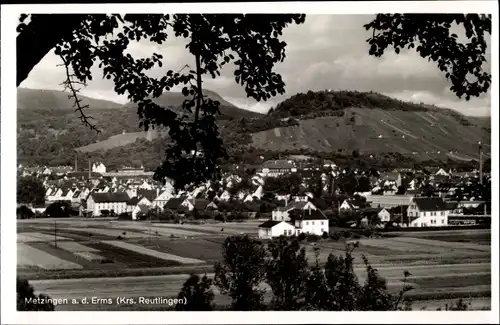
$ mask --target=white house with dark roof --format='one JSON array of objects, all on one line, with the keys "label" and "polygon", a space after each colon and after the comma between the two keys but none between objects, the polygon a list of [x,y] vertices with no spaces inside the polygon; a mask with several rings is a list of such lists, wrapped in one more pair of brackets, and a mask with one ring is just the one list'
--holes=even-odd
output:
[{"label": "white house with dark roof", "polygon": [[119,214],[127,212],[127,203],[130,199],[128,195],[124,192],[117,192],[113,193],[91,193],[87,200],[87,211],[91,212],[93,216],[98,216],[102,215],[103,211],[113,212]]},{"label": "white house with dark roof", "polygon": [[287,222],[283,221],[268,220],[258,226],[258,237],[261,239],[270,239],[275,237],[286,236],[291,236],[296,235],[296,230],[295,226]]},{"label": "white house with dark roof", "polygon": [[410,223],[410,227],[431,227],[448,226],[448,218],[450,211],[450,206],[442,198],[426,197],[416,197],[411,202],[407,210],[408,217]]},{"label": "white house with dark roof", "polygon": [[295,220],[296,234],[299,235],[300,233],[313,234],[320,236],[324,233],[329,233],[329,221],[327,217],[319,210],[308,209],[303,211],[297,220]]}]

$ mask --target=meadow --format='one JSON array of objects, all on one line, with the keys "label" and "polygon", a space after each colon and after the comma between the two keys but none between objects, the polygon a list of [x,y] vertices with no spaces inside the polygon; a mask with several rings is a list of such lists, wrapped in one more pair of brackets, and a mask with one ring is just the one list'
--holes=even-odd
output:
[{"label": "meadow", "polygon": [[[62,220],[18,220],[17,252],[18,256],[17,270],[19,275],[32,280],[42,281],[55,279],[104,278],[131,276],[147,276],[212,272],[214,263],[222,259],[222,245],[226,236],[246,233],[255,237],[260,221],[256,220],[240,223],[215,223],[203,225],[177,224],[80,219]],[[360,272],[358,276],[363,280],[363,254],[373,266],[381,269],[381,273],[387,280],[391,291],[401,287],[405,269],[411,273],[410,284],[414,286],[411,296],[416,300],[445,299],[460,297],[489,297],[491,293],[491,257],[490,248],[491,234],[489,230],[454,230],[392,234],[388,237],[359,239],[359,246],[354,252],[355,263]],[[330,253],[339,255],[344,253],[346,241],[326,239],[315,242],[303,242],[309,261],[314,262],[315,250],[319,249],[318,259],[324,263]]]}]

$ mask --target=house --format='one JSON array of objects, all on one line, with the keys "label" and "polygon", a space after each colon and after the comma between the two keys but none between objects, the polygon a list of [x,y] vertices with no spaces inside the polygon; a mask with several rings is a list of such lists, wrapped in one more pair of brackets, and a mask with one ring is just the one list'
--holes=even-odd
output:
[{"label": "house", "polygon": [[329,160],[324,160],[323,165],[324,168],[329,168],[336,169],[337,167],[337,165],[333,162]]},{"label": "house", "polygon": [[329,220],[320,210],[308,209],[301,211],[301,215],[295,221],[296,235],[300,235],[300,233],[313,234],[321,236],[324,232],[329,233]]},{"label": "house", "polygon": [[96,173],[100,173],[101,174],[106,173],[106,169],[105,165],[101,162],[96,162],[98,163],[93,163],[92,166],[91,171]]},{"label": "house", "polygon": [[137,188],[142,189],[149,190],[153,190],[153,188],[154,188],[152,184],[151,184],[146,181],[145,181]]},{"label": "house", "polygon": [[147,197],[143,196],[139,196],[131,199],[127,202],[127,212],[131,213],[133,221],[134,220],[136,220],[139,213],[147,213],[151,207],[152,203]]},{"label": "house", "polygon": [[81,203],[81,197],[82,191],[77,189],[76,189],[73,194],[71,198],[71,202],[75,204]]},{"label": "house", "polygon": [[243,201],[246,202],[253,202],[254,198],[252,194],[248,194],[244,199]]},{"label": "house", "polygon": [[441,198],[421,197],[417,197],[412,200],[407,212],[410,218],[414,217],[415,219],[410,222],[410,227],[425,227],[448,226],[448,218],[450,210],[448,204]]},{"label": "house", "polygon": [[261,166],[261,170],[260,174],[264,177],[278,177],[286,174],[291,173],[297,172],[297,169],[293,161],[289,160],[273,160],[271,161],[267,161]]},{"label": "house", "polygon": [[353,211],[361,209],[364,205],[366,203],[360,200],[351,200],[347,199],[346,201],[345,199],[339,207],[339,210],[344,210]]},{"label": "house", "polygon": [[226,190],[220,195],[219,200],[224,201],[229,201],[231,198],[231,194]]},{"label": "house", "polygon": [[63,194],[63,189],[59,188],[54,188],[53,190],[47,198],[47,201],[53,202],[54,201],[62,200]]},{"label": "house", "polygon": [[197,211],[203,211],[212,209],[213,210],[218,210],[218,206],[215,203],[205,199],[186,199],[182,202],[181,206],[185,207],[190,211],[196,210]]},{"label": "house", "polygon": [[280,221],[268,220],[258,226],[258,235],[259,239],[270,239],[275,237],[286,236],[292,236],[296,234],[296,230],[295,226],[289,223],[284,221]]},{"label": "house", "polygon": [[391,219],[391,215],[387,209],[383,208],[365,208],[367,209],[363,209],[362,214],[363,217],[368,219],[369,220],[375,216],[377,216],[382,223],[385,223],[390,221]]},{"label": "house", "polygon": [[105,211],[114,213],[119,214],[127,212],[127,202],[130,200],[127,194],[123,192],[117,192],[115,193],[91,193],[87,200],[87,211],[91,211],[93,216],[98,216],[102,215]]},{"label": "house", "polygon": [[381,173],[379,177],[379,183],[385,185],[396,185],[397,187],[401,186],[402,181],[401,174],[398,172],[389,172],[387,173]]},{"label": "house", "polygon": [[442,168],[438,170],[434,175],[437,175],[449,177],[450,175],[451,174],[447,172]]},{"label": "house", "polygon": [[154,201],[157,197],[159,194],[159,189],[150,190],[144,189],[140,189],[140,187],[137,191],[137,196],[140,197],[146,197],[149,201],[150,203]]},{"label": "house", "polygon": [[414,197],[413,195],[370,195],[365,198],[370,202],[371,207],[375,208],[379,207],[384,208],[390,208],[400,206],[409,205],[411,201]]},{"label": "house", "polygon": [[287,204],[283,207],[279,207],[273,211],[272,212],[272,220],[275,221],[288,221],[290,220],[289,213],[294,210],[301,210],[310,209],[315,210],[317,209],[312,202],[306,201],[308,202],[302,201],[298,201]]},{"label": "house", "polygon": [[152,202],[154,207],[158,207],[163,208],[167,203],[170,199],[174,197],[174,192],[173,187],[168,187],[165,189],[160,193],[160,191],[156,192],[159,194]]},{"label": "house", "polygon": [[181,197],[177,198],[170,198],[167,202],[163,207],[163,210],[172,211],[176,211],[181,210],[184,208],[183,203],[186,199],[186,197]]}]

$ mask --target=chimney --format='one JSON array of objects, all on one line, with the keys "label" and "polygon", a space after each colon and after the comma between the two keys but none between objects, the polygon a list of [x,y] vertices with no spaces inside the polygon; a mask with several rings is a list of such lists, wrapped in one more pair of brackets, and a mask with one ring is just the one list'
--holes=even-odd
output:
[{"label": "chimney", "polygon": [[311,215],[311,207],[309,205],[309,215]]},{"label": "chimney", "polygon": [[285,197],[285,207],[289,206],[288,205],[288,197]]},{"label": "chimney", "polygon": [[159,194],[159,189],[157,186],[156,191],[156,195],[158,198]]}]

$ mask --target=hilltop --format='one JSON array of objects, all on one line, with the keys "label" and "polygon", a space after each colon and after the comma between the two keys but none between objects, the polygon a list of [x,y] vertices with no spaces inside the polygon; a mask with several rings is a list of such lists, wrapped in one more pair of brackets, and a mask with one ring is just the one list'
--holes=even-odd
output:
[{"label": "hilltop", "polygon": [[468,117],[450,109],[440,108],[432,105],[409,103],[372,92],[343,91],[335,92],[326,91],[314,92],[310,91],[305,94],[301,93],[293,96],[277,105],[268,115],[272,119],[285,119],[292,116],[298,123],[285,127],[277,127],[252,133],[252,145],[258,148],[281,151],[286,150],[308,149],[314,151],[352,152],[354,150],[367,154],[376,154],[384,152],[396,152],[422,159],[477,159],[478,141],[485,143],[485,151],[489,151],[489,147],[491,135],[489,118]]}]

